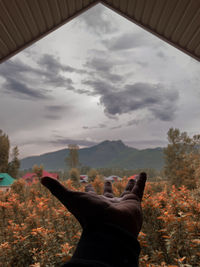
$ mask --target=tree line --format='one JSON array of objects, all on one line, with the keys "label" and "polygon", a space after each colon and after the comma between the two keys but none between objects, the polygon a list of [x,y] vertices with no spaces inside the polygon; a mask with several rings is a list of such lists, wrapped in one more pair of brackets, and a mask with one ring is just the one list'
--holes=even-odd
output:
[{"label": "tree line", "polygon": [[[159,171],[152,169],[143,169],[127,170],[119,168],[104,168],[94,169],[88,166],[82,166],[79,160],[79,152],[78,154],[79,147],[76,145],[69,145],[69,155],[65,160],[69,169],[69,171],[63,173],[63,178],[66,176],[76,182],[80,182],[80,174],[84,174],[88,175],[89,181],[93,181],[97,175],[102,177],[106,176],[115,175],[122,177],[140,173],[142,171],[146,171],[150,180],[155,180],[155,178],[166,180],[170,183],[178,187],[184,184],[187,188],[192,189],[200,185],[200,135],[195,135],[191,138],[186,132],[182,132],[176,128],[170,128],[167,134],[168,139],[168,143],[167,147],[163,149],[165,165],[163,170]],[[10,156],[10,143],[8,135],[4,133],[0,129],[0,173],[4,172],[8,173],[13,177],[17,179],[20,167],[19,152],[17,145],[12,149],[11,156],[11,160],[9,160]],[[36,169],[37,166],[34,166],[34,171],[40,173],[43,168]]]},{"label": "tree line", "polygon": [[73,181],[77,182],[79,181],[80,173],[88,175],[89,181],[93,181],[97,175],[101,176],[105,176],[116,175],[122,177],[126,176],[126,177],[130,176],[134,174],[138,174],[142,171],[146,172],[150,180],[154,181],[167,180],[171,185],[175,185],[177,187],[184,185],[190,189],[196,188],[200,183],[200,135],[195,135],[191,138],[186,132],[182,132],[176,128],[170,128],[167,134],[168,139],[168,143],[167,147],[163,149],[165,164],[163,170],[159,171],[150,168],[146,169],[142,169],[126,170],[119,168],[104,168],[94,169],[87,166],[81,166],[81,163],[79,161],[78,146],[74,145],[69,147],[69,155],[66,159],[67,165],[70,167],[69,176]]}]

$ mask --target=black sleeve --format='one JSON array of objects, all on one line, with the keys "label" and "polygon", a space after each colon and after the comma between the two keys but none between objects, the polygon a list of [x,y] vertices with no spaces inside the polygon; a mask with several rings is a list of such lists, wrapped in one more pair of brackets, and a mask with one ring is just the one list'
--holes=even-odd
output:
[{"label": "black sleeve", "polygon": [[124,230],[117,226],[109,224],[104,224],[104,225],[93,227],[94,228],[84,229],[83,231],[75,252],[71,260],[62,267],[81,267],[85,266],[90,267],[138,267],[138,260],[140,252],[140,246],[137,238],[132,235],[128,232]]}]

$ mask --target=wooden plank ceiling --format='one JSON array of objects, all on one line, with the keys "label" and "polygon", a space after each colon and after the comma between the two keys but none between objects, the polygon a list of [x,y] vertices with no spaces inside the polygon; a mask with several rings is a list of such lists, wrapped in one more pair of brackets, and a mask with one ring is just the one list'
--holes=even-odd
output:
[{"label": "wooden plank ceiling", "polygon": [[64,24],[89,8],[100,2],[133,22],[137,24],[196,59],[200,61],[200,0],[104,0],[100,1],[94,0],[0,0],[0,62],[4,61],[22,50]]}]

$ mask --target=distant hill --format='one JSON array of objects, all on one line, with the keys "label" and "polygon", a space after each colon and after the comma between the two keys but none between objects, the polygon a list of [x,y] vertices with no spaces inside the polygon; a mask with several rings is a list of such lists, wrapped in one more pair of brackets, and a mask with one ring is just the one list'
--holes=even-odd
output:
[{"label": "distant hill", "polygon": [[[115,167],[127,169],[146,168],[154,168],[158,170],[162,168],[164,164],[163,153],[163,148],[145,149],[141,150],[126,146],[121,140],[116,141],[105,141],[101,143],[91,147],[87,148],[83,148],[79,150],[79,160],[83,166],[89,166],[93,168],[106,168]],[[35,164],[39,165],[43,163],[45,170],[61,170],[66,169],[66,165],[65,160],[69,153],[69,149],[64,149],[44,154],[37,156],[28,157],[21,160],[21,169],[27,169],[31,168]]]}]

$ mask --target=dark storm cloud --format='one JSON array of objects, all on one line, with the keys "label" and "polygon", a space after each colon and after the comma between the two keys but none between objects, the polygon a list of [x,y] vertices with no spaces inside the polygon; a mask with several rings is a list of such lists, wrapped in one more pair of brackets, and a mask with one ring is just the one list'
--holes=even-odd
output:
[{"label": "dark storm cloud", "polygon": [[[73,73],[71,72],[82,74],[86,71],[73,68],[69,66],[61,64],[59,60],[55,57],[47,54],[45,54],[38,60],[38,64],[39,64],[37,68],[30,65],[26,64],[20,60],[10,60],[2,64],[0,70],[0,76],[3,80],[3,87],[6,92],[10,94],[11,93],[17,97],[26,96],[26,95],[30,97],[26,99],[36,98],[47,99],[51,98],[47,95],[51,87],[53,89],[56,87],[63,87],[69,90],[75,90],[71,78],[65,76],[62,74]],[[40,88],[48,88],[48,90],[42,89]]]},{"label": "dark storm cloud", "polygon": [[102,42],[106,47],[107,49],[115,51],[122,50],[128,50],[140,47],[149,46],[150,44],[150,46],[154,45],[150,38],[144,33],[143,32],[137,33],[131,32],[133,33],[126,33],[116,37],[112,37],[111,39],[103,40]]},{"label": "dark storm cloud", "polygon": [[74,90],[74,88],[72,84],[73,84],[72,80],[69,78],[64,78],[63,76],[59,75],[55,76],[49,75],[46,73],[46,75],[44,77],[44,83],[54,87],[64,87],[68,90]]},{"label": "dark storm cloud", "polygon": [[8,78],[4,84],[4,89],[6,89],[7,90],[3,90],[8,94],[11,94],[17,97],[32,100],[37,99],[41,100],[45,99],[49,99],[50,97],[46,95],[44,90],[42,91],[35,90],[29,87],[25,84],[14,79]]},{"label": "dark storm cloud", "polygon": [[[174,119],[177,103],[179,96],[178,92],[174,89],[168,90],[163,85],[159,84],[153,85],[155,84],[141,83],[129,84],[125,85],[123,89],[121,87],[119,91],[119,89],[101,80],[97,81],[91,81],[85,81],[84,84],[90,86],[93,90],[93,95],[100,95],[100,104],[104,106],[104,111],[106,115],[111,116],[119,115],[139,110],[148,110],[154,117],[163,121],[170,121]],[[136,123],[136,121],[133,122]]]},{"label": "dark storm cloud", "polygon": [[15,77],[16,74],[20,75],[19,74],[21,73],[28,72],[33,70],[32,67],[28,66],[28,65],[23,63],[22,61],[18,59],[19,60],[9,60],[1,64],[0,73],[0,74],[3,78],[4,76],[6,77],[11,75]]},{"label": "dark storm cloud", "polygon": [[61,71],[66,72],[72,73],[73,72],[78,73],[82,73],[86,72],[84,70],[76,69],[68,65],[62,64],[59,60],[59,58],[58,58],[53,55],[48,54],[44,54],[38,61],[39,66],[45,68],[49,72],[56,75],[57,74]]},{"label": "dark storm cloud", "polygon": [[74,91],[79,94],[83,94],[90,95],[92,92],[88,90],[84,89],[78,89],[74,90]]},{"label": "dark storm cloud", "polygon": [[82,81],[82,84],[89,86],[92,88],[92,92],[90,92],[90,95],[105,95],[110,91],[108,90],[113,90],[113,86],[105,81],[101,80],[84,80],[86,81]]},{"label": "dark storm cloud", "polygon": [[92,58],[88,61],[86,62],[85,66],[90,68],[91,69],[95,69],[96,71],[105,72],[110,72],[113,66],[113,62],[109,61],[111,60],[106,59],[106,60],[102,57],[96,57]]},{"label": "dark storm cloud", "polygon": [[56,74],[60,72],[60,70],[68,72],[74,72],[74,70],[73,68],[69,66],[65,66],[60,63],[58,59],[56,59],[56,57],[49,54],[45,54],[39,59],[38,64],[42,67],[46,68],[49,71],[54,74]]},{"label": "dark storm cloud", "polygon": [[103,5],[100,4],[96,5],[96,6],[79,16],[79,21],[83,22],[85,27],[91,32],[97,34],[97,35],[104,34],[108,34],[117,31],[117,27],[116,26],[112,21],[106,11],[107,11]]},{"label": "dark storm cloud", "polygon": [[113,83],[120,82],[125,78],[121,75],[114,73],[113,72],[113,68],[116,67],[117,63],[118,62],[111,60],[109,57],[109,59],[102,56],[103,57],[96,57],[96,56],[87,60],[84,66],[89,69],[90,69],[90,76],[94,76],[99,77],[103,79],[107,80]]},{"label": "dark storm cloud", "polygon": [[[6,84],[7,81],[9,84],[13,83],[13,86],[20,81],[20,83],[22,83],[26,84],[27,87],[30,87],[33,79],[33,77],[39,76],[41,80],[41,77],[45,74],[43,70],[40,70],[32,67],[27,64],[24,63],[20,60],[10,60],[1,64],[0,73],[0,77],[2,77]],[[37,82],[37,81],[38,80],[34,81]]]},{"label": "dark storm cloud", "polygon": [[72,79],[71,78],[67,78],[62,74],[69,73],[75,73],[82,74],[86,72],[83,70],[76,69],[70,66],[63,64],[59,61],[59,59],[52,55],[48,54],[44,54],[37,62],[39,66],[43,71],[43,77],[45,84],[50,84],[48,85],[59,87],[64,87],[68,90],[75,90]]},{"label": "dark storm cloud", "polygon": [[173,90],[167,90],[160,85],[155,85],[144,83],[137,83],[130,85],[126,85],[124,91],[116,92],[110,92],[107,94],[100,97],[100,102],[105,108],[105,113],[108,113],[114,115],[126,113],[133,111],[145,109],[149,110],[154,116],[154,117],[164,121],[168,121],[173,120],[177,102],[179,96],[177,91]]}]

